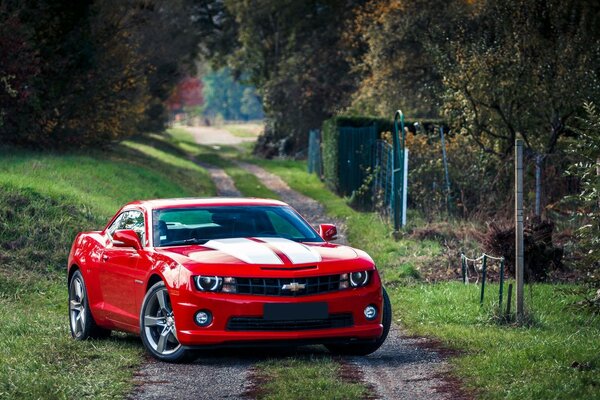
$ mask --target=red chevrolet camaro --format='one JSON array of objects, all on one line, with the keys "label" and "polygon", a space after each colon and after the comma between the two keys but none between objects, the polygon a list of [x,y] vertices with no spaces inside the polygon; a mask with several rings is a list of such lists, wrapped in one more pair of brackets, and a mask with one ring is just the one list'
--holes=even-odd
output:
[{"label": "red chevrolet camaro", "polygon": [[102,231],[80,233],[75,240],[68,259],[69,309],[71,334],[76,339],[105,336],[116,330],[140,334],[147,351],[159,360],[180,361],[188,358],[194,349],[226,346],[323,344],[334,353],[365,355],[377,350],[387,337],[391,321],[391,306],[373,261],[364,251],[329,242],[338,234],[334,225],[321,225],[318,233],[291,207],[280,201],[257,199],[170,199],[132,202],[121,208]]}]

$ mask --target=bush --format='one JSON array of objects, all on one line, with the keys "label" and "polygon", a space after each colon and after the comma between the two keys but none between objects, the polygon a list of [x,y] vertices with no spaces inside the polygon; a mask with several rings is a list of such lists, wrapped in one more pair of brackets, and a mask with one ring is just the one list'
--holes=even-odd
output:
[{"label": "bush", "polygon": [[[531,221],[526,224],[524,231],[525,259],[525,276],[529,282],[537,282],[546,280],[549,276],[551,272],[563,269],[562,259],[563,257],[563,249],[558,247],[553,244],[552,236],[554,228],[554,224],[546,221]],[[515,268],[515,231],[513,223],[499,224],[492,223],[489,227],[488,231],[484,238],[484,249],[491,255],[504,257],[505,261],[505,267],[510,274],[514,274]]]}]

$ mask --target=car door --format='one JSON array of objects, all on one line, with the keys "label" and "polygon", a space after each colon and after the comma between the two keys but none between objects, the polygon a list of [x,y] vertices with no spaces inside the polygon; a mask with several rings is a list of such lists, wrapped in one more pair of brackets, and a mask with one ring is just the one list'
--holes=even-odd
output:
[{"label": "car door", "polygon": [[144,290],[142,285],[145,274],[144,264],[142,260],[143,250],[139,251],[131,247],[123,247],[116,245],[112,237],[115,231],[122,229],[134,229],[140,238],[140,243],[145,243],[145,225],[143,212],[136,210],[129,210],[123,212],[107,230],[109,237],[108,244],[101,257],[99,272],[99,279],[103,295],[105,316],[118,325],[136,331],[139,325],[139,291]]}]

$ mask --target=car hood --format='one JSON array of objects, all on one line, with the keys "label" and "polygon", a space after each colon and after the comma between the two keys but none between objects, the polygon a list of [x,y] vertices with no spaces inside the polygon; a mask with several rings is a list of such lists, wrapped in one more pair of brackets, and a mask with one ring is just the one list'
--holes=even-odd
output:
[{"label": "car hood", "polygon": [[272,238],[239,238],[212,240],[202,245],[177,246],[161,248],[157,250],[178,260],[182,264],[198,263],[209,264],[241,264],[268,265],[284,267],[292,267],[296,265],[316,264],[324,262],[349,260],[358,258],[357,252],[351,247],[323,242],[315,243],[299,243],[288,239]]}]

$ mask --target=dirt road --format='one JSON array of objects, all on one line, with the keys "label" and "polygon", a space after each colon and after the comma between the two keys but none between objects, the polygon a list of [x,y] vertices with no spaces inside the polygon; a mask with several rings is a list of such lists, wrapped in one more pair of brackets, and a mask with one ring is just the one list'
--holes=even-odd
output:
[{"label": "dirt road", "polygon": [[[244,398],[246,393],[252,386],[250,370],[257,361],[269,357],[277,357],[279,353],[268,349],[247,349],[239,350],[205,352],[192,364],[176,365],[161,363],[148,359],[137,375],[138,386],[130,398],[137,399],[162,399],[166,398],[191,399],[235,399]],[[368,357],[346,357],[343,362],[353,364],[362,375],[362,379],[374,389],[373,398],[385,400],[391,399],[431,400],[457,398],[443,389],[450,386],[444,377],[447,365],[439,354],[423,346],[427,339],[409,338],[401,328],[394,324],[386,342],[378,351]],[[334,222],[340,229],[340,242],[346,242],[344,221],[328,218],[321,204],[293,190],[278,177],[253,164],[239,163],[241,167],[257,176],[266,187],[279,194],[281,198],[305,216],[313,226],[326,222]],[[220,138],[227,142],[233,140],[217,128],[190,128],[200,144],[206,144],[207,139],[213,144],[233,144],[237,143],[211,142]],[[210,172],[219,192],[231,196],[240,194],[222,169],[215,174]],[[301,354],[326,354],[325,348],[313,347],[298,350]]]}]

